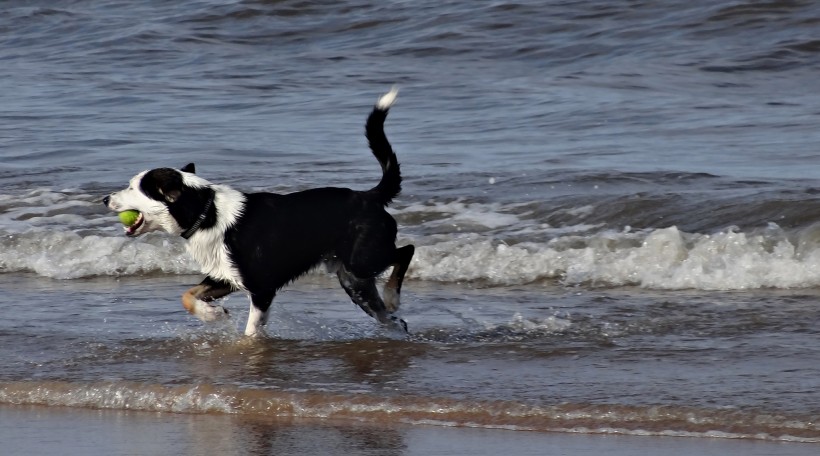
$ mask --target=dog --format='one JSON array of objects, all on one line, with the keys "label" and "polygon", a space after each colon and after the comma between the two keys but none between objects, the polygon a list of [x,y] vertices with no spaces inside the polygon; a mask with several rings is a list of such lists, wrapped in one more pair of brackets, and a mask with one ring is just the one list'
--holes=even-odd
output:
[{"label": "dog", "polygon": [[[228,311],[213,302],[235,291],[245,291],[252,300],[244,334],[252,337],[261,334],[268,318],[269,308],[278,290],[324,262],[330,273],[335,272],[343,289],[362,310],[382,324],[407,332],[407,323],[393,314],[399,309],[402,284],[414,252],[414,245],[396,246],[397,222],[385,209],[400,192],[402,179],[398,160],[384,132],[384,121],[397,96],[397,90],[393,88],[378,99],[366,122],[365,131],[369,146],[382,168],[382,177],[374,188],[364,191],[333,187],[316,188],[288,194],[260,193],[244,193],[225,185],[215,184],[197,176],[193,162],[180,169],[160,168],[144,171],[133,177],[128,187],[102,198],[104,205],[113,211],[135,210],[139,212],[136,222],[125,230],[126,236],[135,237],[151,231],[162,231],[187,239],[187,250],[198,263],[206,276],[202,282],[182,294],[183,308],[203,321],[212,321],[227,317]],[[376,279],[391,266],[392,272],[383,288],[383,299],[378,292]]]}]

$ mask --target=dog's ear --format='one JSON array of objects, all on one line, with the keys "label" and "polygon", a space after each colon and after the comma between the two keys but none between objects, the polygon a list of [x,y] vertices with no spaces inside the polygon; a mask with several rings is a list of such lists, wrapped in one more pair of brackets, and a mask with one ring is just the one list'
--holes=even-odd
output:
[{"label": "dog's ear", "polygon": [[160,168],[148,172],[141,180],[140,185],[144,193],[153,199],[160,201],[163,200],[169,203],[172,203],[178,200],[182,193],[183,187],[183,181],[180,172],[169,168]]},{"label": "dog's ear", "polygon": [[190,163],[181,168],[181,171],[186,172],[193,174],[195,174],[195,167],[194,163]]},{"label": "dog's ear", "polygon": [[158,191],[164,198],[168,203],[174,203],[178,199],[182,192],[178,190],[164,190],[161,188],[159,188]]}]

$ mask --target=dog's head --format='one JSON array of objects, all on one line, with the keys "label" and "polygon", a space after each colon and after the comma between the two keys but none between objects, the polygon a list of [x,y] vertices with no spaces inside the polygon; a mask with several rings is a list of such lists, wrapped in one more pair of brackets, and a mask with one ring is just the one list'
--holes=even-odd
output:
[{"label": "dog's head", "polygon": [[179,170],[168,168],[159,168],[141,172],[131,179],[128,187],[104,198],[103,203],[110,209],[117,212],[132,210],[140,212],[135,224],[125,228],[125,235],[135,237],[151,231],[165,231],[172,234],[181,235],[195,226],[208,211],[214,198],[214,192],[209,182],[195,175],[195,168],[193,162]]}]

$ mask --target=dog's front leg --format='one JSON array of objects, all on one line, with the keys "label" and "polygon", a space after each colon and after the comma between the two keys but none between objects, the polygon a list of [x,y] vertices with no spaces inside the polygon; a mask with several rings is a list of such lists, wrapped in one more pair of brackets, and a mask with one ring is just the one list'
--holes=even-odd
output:
[{"label": "dog's front leg", "polygon": [[273,294],[264,293],[260,294],[251,293],[250,297],[251,301],[249,311],[248,318],[244,335],[253,337],[261,335],[265,324],[266,324],[268,316],[269,308],[273,299]]},{"label": "dog's front leg", "polygon": [[221,306],[210,304],[210,302],[225,296],[234,290],[228,285],[206,278],[202,283],[186,291],[182,296],[182,303],[184,308],[190,313],[205,322],[211,322],[226,318],[229,312]]}]

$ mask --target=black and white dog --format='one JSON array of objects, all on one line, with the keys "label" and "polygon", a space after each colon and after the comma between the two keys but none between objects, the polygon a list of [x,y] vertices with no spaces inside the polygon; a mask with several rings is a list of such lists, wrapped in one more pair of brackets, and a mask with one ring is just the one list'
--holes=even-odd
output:
[{"label": "black and white dog", "polygon": [[[406,323],[392,314],[399,308],[402,283],[414,252],[412,244],[396,249],[397,223],[385,208],[401,190],[400,165],[382,128],[389,109],[396,99],[397,91],[393,89],[379,99],[366,121],[366,138],[383,171],[381,181],[369,191],[356,191],[345,188],[319,188],[288,194],[244,193],[223,185],[214,184],[194,174],[194,165],[190,164],[181,169],[160,168],[142,172],[131,179],[129,187],[104,198],[103,203],[113,211],[137,210],[140,214],[134,225],[126,228],[126,235],[135,237],[147,232],[161,230],[187,239],[187,249],[208,277],[182,295],[182,304],[189,312],[205,322],[227,316],[225,309],[211,302],[235,291],[244,290],[250,295],[251,303],[245,334],[250,336],[258,334],[266,322],[270,305],[278,290],[321,263],[336,273],[341,284],[354,303],[380,322],[407,330]],[[384,288],[382,300],[376,288],[376,277],[392,266],[393,270]]]}]

